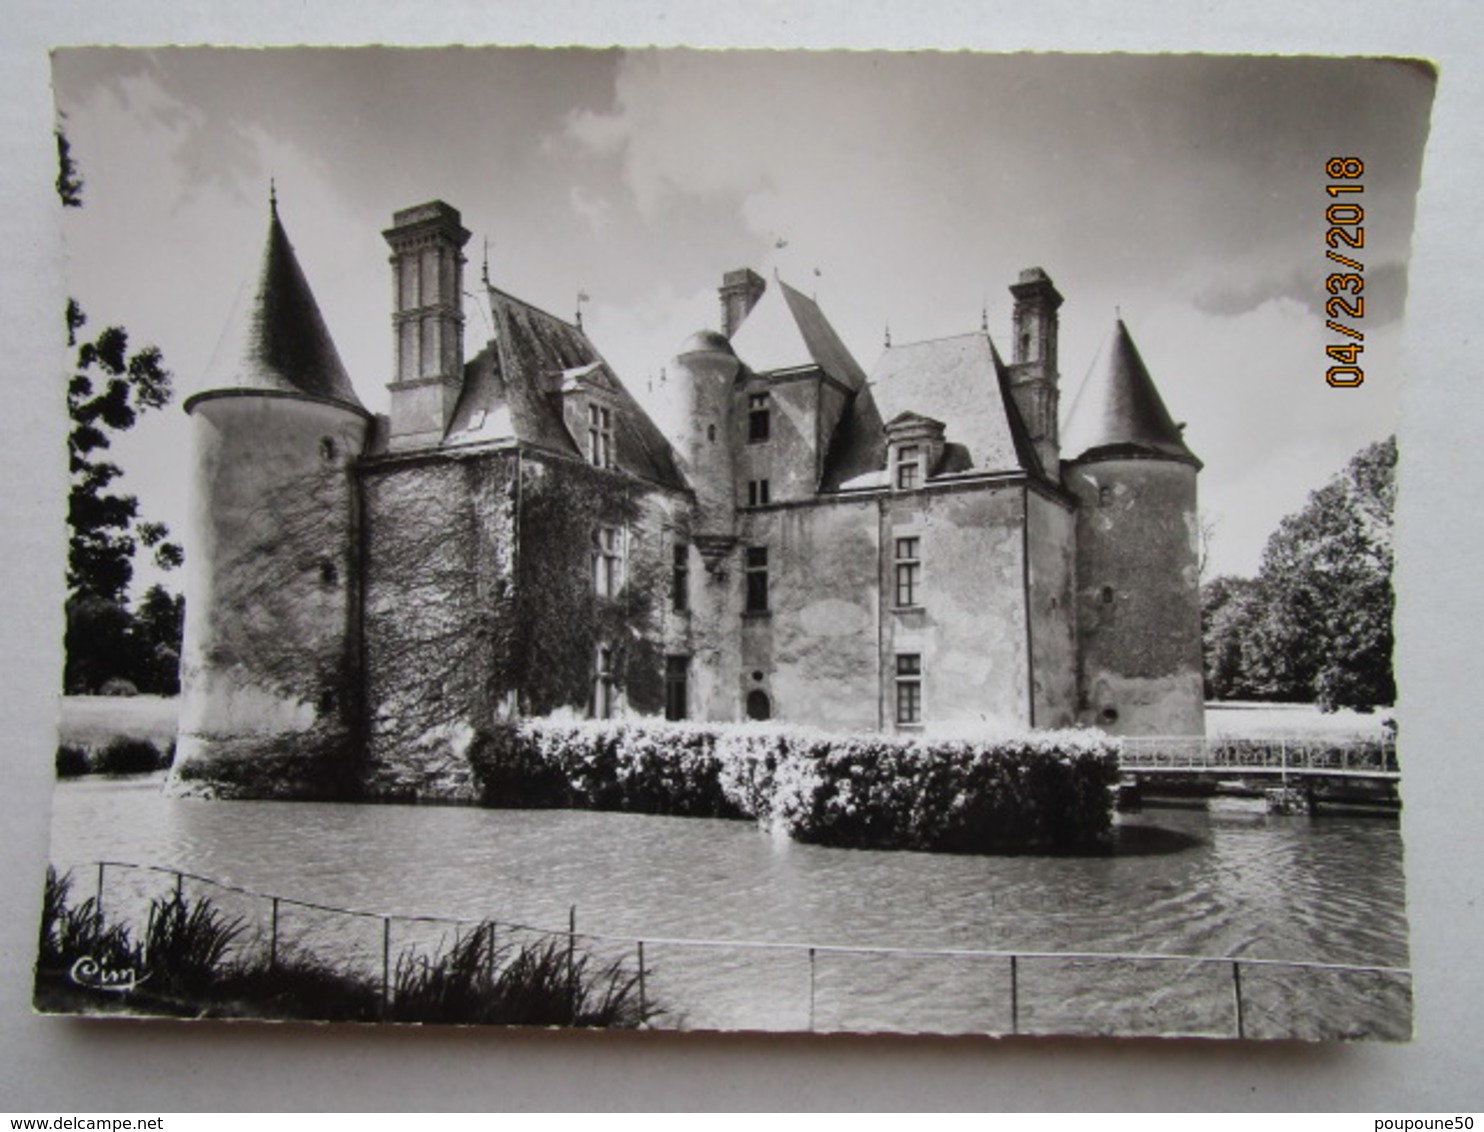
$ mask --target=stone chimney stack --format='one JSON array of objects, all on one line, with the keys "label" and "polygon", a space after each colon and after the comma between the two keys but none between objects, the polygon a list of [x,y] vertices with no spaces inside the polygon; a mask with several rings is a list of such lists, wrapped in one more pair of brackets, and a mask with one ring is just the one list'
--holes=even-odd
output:
[{"label": "stone chimney stack", "polygon": [[763,278],[749,268],[725,272],[719,292],[721,305],[721,328],[723,336],[731,338],[767,288]]},{"label": "stone chimney stack", "polygon": [[463,385],[462,248],[470,237],[457,210],[440,200],[395,212],[392,227],[382,232],[391,249],[394,295],[393,316],[395,367],[391,390],[389,449],[397,451],[439,444],[447,427]]},{"label": "stone chimney stack", "polygon": [[1054,482],[1060,479],[1060,451],[1058,430],[1059,378],[1057,362],[1058,310],[1064,300],[1045,271],[1037,266],[1020,271],[1018,281],[1009,288],[1015,301],[1013,316],[1013,350],[1010,368],[1012,394],[1035,447],[1043,470]]}]

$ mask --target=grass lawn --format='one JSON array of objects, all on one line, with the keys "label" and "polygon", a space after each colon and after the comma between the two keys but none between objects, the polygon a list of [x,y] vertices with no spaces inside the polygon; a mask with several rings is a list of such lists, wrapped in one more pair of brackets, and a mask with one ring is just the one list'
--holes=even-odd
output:
[{"label": "grass lawn", "polygon": [[62,698],[59,729],[59,743],[90,751],[102,748],[115,738],[138,739],[152,742],[163,751],[175,738],[178,713],[178,698],[151,695],[140,695],[131,697],[89,696],[71,696]]},{"label": "grass lawn", "polygon": [[[89,750],[99,749],[116,737],[149,740],[162,749],[176,737],[178,698],[149,695],[129,697],[75,696],[62,698],[59,742]],[[1206,728],[1208,736],[1243,738],[1302,736],[1350,736],[1379,737],[1389,710],[1364,715],[1349,709],[1325,714],[1312,705],[1251,702],[1214,702],[1206,704]]]},{"label": "grass lawn", "polygon": [[1353,737],[1380,738],[1383,732],[1383,720],[1393,715],[1392,709],[1385,709],[1368,714],[1346,709],[1330,713],[1321,712],[1315,705],[1253,702],[1214,702],[1206,704],[1206,734],[1211,737],[1247,738],[1310,737]]}]

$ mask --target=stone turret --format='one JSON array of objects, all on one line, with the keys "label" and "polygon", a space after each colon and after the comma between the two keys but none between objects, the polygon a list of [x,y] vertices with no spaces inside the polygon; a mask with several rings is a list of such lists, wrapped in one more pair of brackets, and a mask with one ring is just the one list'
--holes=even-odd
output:
[{"label": "stone turret", "polygon": [[259,271],[243,295],[197,390],[185,403],[193,434],[192,496],[187,531],[186,614],[179,735],[171,790],[234,797],[344,797],[353,789],[361,714],[359,652],[359,509],[354,466],[365,445],[370,416],[358,400],[280,220],[275,200]]},{"label": "stone turret", "polygon": [[1184,442],[1183,428],[1172,420],[1124,323],[1118,320],[1071,408],[1065,435],[1064,483],[1078,498],[1076,529],[1077,632],[1079,641],[1079,719],[1117,734],[1198,735],[1204,731],[1198,551],[1197,478],[1201,463]]},{"label": "stone turret", "polygon": [[715,331],[703,330],[687,339],[670,365],[674,430],[671,440],[682,471],[695,494],[696,502],[691,534],[699,550],[710,566],[733,546],[736,536],[736,493],[733,449],[735,386],[741,365],[726,338]]}]

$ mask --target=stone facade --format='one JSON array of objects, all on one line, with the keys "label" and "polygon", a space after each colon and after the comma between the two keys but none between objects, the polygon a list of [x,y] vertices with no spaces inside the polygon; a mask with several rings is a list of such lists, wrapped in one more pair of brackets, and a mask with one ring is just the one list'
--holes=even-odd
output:
[{"label": "stone facade", "polygon": [[868,375],[810,297],[745,269],[726,273],[719,292],[721,329],[695,333],[663,372],[656,425],[579,328],[485,283],[493,339],[463,364],[463,230],[457,210],[438,201],[399,212],[384,235],[392,251],[394,359],[389,417],[372,420],[354,396],[274,209],[259,285],[189,409],[198,449],[178,789],[230,794],[466,799],[474,794],[467,749],[493,720],[521,715],[653,715],[721,721],[768,718],[853,730],[1093,725],[1126,734],[1202,732],[1194,457],[1185,446],[1121,322],[1061,431],[1056,319],[1063,300],[1044,271],[1030,268],[1014,284],[1013,360],[1006,365],[986,331],[889,347]]}]

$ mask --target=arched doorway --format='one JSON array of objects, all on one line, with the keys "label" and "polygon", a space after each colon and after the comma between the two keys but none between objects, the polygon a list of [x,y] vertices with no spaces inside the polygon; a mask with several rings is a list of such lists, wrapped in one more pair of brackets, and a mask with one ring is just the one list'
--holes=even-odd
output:
[{"label": "arched doorway", "polygon": [[753,690],[747,694],[746,705],[748,719],[763,721],[771,718],[771,703],[767,694],[760,690]]}]

